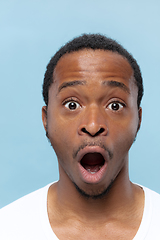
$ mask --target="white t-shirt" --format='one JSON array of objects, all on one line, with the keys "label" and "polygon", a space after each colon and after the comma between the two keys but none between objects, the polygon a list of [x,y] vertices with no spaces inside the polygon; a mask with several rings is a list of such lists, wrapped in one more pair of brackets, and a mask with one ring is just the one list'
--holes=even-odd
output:
[{"label": "white t-shirt", "polygon": [[[47,211],[47,195],[50,184],[40,189],[21,198],[5,207],[0,210],[0,240],[58,240],[58,239],[52,230],[49,221]],[[153,191],[147,188],[143,187],[145,194],[145,203],[143,216],[141,224],[137,233],[133,240],[160,240],[160,195]]]}]

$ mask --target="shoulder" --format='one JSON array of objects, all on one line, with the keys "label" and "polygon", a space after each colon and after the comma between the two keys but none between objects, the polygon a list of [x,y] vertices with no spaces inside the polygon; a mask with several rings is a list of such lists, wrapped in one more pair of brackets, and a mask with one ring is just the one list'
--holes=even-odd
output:
[{"label": "shoulder", "polygon": [[15,212],[17,213],[16,216],[18,213],[22,214],[24,212],[28,213],[28,210],[29,212],[31,208],[36,207],[37,207],[37,204],[42,197],[47,194],[47,192],[49,187],[48,185],[31,193],[13,202],[6,206],[1,209],[0,210],[0,220],[4,214],[10,214],[10,216],[12,212],[15,213]]},{"label": "shoulder", "polygon": [[152,217],[156,218],[154,217],[156,216],[160,218],[160,194],[146,187],[140,186],[143,188],[145,197],[145,210],[152,212]]},{"label": "shoulder", "polygon": [[139,185],[144,191],[145,200],[144,203],[144,208],[142,220],[140,226],[136,235],[134,238],[134,240],[142,240],[140,239],[151,240],[149,239],[159,240],[160,238],[160,230],[159,226],[160,218],[160,194],[159,194],[154,191],[150,190],[150,189]]},{"label": "shoulder", "polygon": [[143,187],[145,194],[145,202],[143,220],[143,224],[142,224],[146,230],[143,231],[146,232],[146,238],[144,239],[160,239],[160,229],[159,225],[160,219],[160,194],[156,193],[156,192],[145,187]]},{"label": "shoulder", "polygon": [[143,187],[145,194],[145,198],[147,198],[147,200],[151,202],[154,208],[155,207],[160,208],[160,194],[148,188],[144,187]]},{"label": "shoulder", "polygon": [[[0,210],[0,224],[1,228],[0,235],[0,239],[5,239],[3,240],[12,239],[27,239],[29,238],[25,238],[25,232],[29,231],[33,233],[34,232],[36,227],[40,227],[40,223],[41,215],[43,211],[43,207],[44,208],[44,212],[47,208],[47,195],[48,189],[50,185],[48,185],[44,187],[25,196],[8,205]],[[13,238],[15,234],[16,238]]]}]

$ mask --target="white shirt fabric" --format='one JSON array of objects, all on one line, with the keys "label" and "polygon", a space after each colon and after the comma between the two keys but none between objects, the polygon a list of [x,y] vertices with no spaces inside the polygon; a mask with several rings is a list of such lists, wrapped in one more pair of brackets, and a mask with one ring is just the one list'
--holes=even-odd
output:
[{"label": "white shirt fabric", "polygon": [[[58,239],[52,230],[49,221],[47,211],[47,196],[48,190],[51,184],[50,184],[40,189],[21,198],[5,207],[0,210],[0,240],[58,240]],[[143,216],[141,224],[138,231],[133,240],[160,240],[160,195],[153,191],[147,188],[143,187],[145,195],[145,203]]]}]

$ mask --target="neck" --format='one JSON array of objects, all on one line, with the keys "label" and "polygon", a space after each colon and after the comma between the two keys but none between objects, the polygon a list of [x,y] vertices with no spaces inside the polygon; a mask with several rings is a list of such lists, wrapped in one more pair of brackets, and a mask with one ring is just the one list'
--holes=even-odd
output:
[{"label": "neck", "polygon": [[86,221],[86,222],[90,221],[90,222],[94,221],[98,219],[105,222],[110,219],[116,217],[120,218],[127,213],[135,210],[137,202],[137,197],[139,192],[139,188],[132,184],[129,179],[128,172],[128,165],[121,170],[121,171],[113,183],[112,187],[110,189],[102,198],[96,199],[91,198],[87,198],[83,196],[79,193],[74,185],[66,174],[60,174],[60,180],[50,188],[49,193],[49,208],[52,212],[52,206],[54,206],[53,209],[57,208],[57,211],[62,213],[61,217],[70,218],[77,217]]}]

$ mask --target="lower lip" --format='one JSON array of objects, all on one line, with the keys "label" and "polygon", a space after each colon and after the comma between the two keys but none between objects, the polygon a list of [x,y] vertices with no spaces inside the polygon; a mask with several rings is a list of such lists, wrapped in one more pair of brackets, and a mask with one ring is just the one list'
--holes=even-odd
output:
[{"label": "lower lip", "polygon": [[96,184],[94,183],[99,183],[102,179],[107,169],[107,164],[106,161],[99,171],[95,173],[92,173],[88,172],[79,162],[79,169],[84,182],[89,183]]}]

